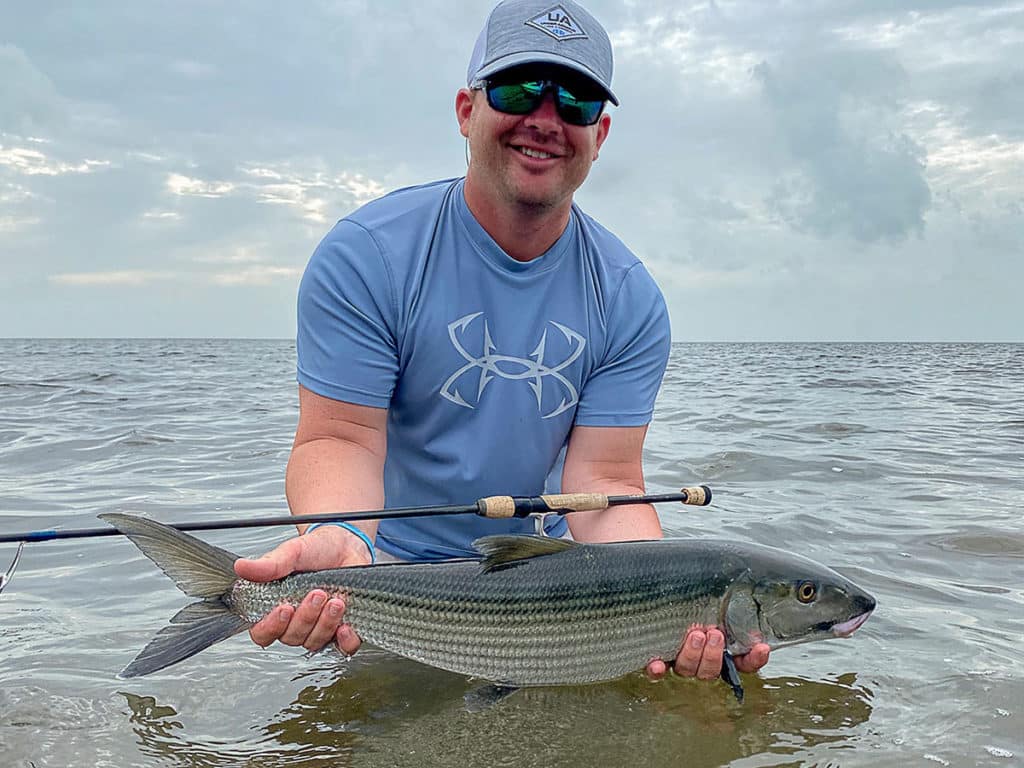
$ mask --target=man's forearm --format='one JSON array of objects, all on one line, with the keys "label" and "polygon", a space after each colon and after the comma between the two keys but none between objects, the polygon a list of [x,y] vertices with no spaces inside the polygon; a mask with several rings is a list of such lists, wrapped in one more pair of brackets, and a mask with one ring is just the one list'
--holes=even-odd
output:
[{"label": "man's forearm", "polygon": [[[308,441],[294,447],[288,462],[286,477],[286,495],[292,515],[378,509],[384,506],[383,471],[383,457],[355,443],[332,438],[322,438]],[[372,539],[376,536],[377,520],[354,523]],[[307,526],[298,526],[301,533]]]},{"label": "man's forearm", "polygon": [[[642,465],[642,448],[647,427],[590,427],[576,426],[571,434],[562,473],[562,489],[563,493],[594,492],[609,495],[640,495],[645,492]],[[602,511],[573,513],[567,517],[573,537],[580,541],[599,542],[654,539],[663,537],[658,515],[650,504],[611,507]]]},{"label": "man's forearm", "polygon": [[[571,513],[567,518],[573,538],[579,541],[594,543],[601,542],[658,539],[663,535],[658,515],[651,504],[613,506],[605,510]],[[569,485],[563,484],[562,491],[566,493],[583,492],[594,492],[609,495],[639,495],[644,493],[643,487],[632,484],[604,479],[579,477],[567,478]]]}]

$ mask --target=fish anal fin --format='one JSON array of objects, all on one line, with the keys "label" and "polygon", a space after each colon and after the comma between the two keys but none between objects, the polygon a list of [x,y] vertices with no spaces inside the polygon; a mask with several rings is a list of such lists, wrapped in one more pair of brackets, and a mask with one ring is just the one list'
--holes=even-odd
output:
[{"label": "fish anal fin", "polygon": [[575,542],[558,538],[529,535],[493,535],[480,538],[473,542],[473,547],[483,555],[483,571],[487,572],[537,557],[560,553],[578,546]]}]

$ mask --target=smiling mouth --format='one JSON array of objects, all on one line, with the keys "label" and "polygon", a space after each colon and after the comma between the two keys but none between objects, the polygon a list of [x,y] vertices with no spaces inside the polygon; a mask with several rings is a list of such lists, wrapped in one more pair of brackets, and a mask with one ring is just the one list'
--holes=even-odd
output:
[{"label": "smiling mouth", "polygon": [[558,157],[558,155],[526,147],[516,145],[512,145],[513,149],[523,155],[536,159],[554,159]]}]

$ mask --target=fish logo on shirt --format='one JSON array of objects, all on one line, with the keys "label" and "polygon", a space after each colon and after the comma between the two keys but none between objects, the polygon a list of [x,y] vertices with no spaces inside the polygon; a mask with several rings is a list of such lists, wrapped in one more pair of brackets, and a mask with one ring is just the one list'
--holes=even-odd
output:
[{"label": "fish logo on shirt", "polygon": [[[545,328],[534,350],[526,357],[500,354],[492,337],[485,317],[483,321],[483,349],[479,355],[472,354],[464,346],[461,339],[470,325],[484,313],[476,312],[462,317],[448,324],[449,338],[456,351],[467,361],[445,381],[440,391],[442,397],[460,406],[472,409],[477,407],[466,400],[458,386],[462,379],[466,383],[473,382],[473,373],[477,372],[475,401],[478,405],[486,388],[496,378],[525,382],[534,393],[541,418],[552,418],[575,406],[580,401],[576,386],[560,372],[580,357],[586,344],[586,339],[579,333],[558,322],[548,321],[563,336],[570,346],[570,352],[564,360],[554,364],[545,363],[548,329]],[[545,378],[554,381],[562,391],[561,402],[552,410],[545,412],[543,388]]]}]

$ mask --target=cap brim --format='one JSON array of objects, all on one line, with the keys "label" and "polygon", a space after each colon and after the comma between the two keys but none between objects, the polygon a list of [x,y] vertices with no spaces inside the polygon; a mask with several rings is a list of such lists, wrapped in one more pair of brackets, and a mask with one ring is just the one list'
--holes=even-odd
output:
[{"label": "cap brim", "polygon": [[592,81],[605,93],[608,100],[615,106],[619,106],[619,101],[612,91],[597,77],[593,71],[573,60],[550,53],[531,53],[521,53],[505,56],[481,68],[475,75],[475,80],[483,80],[497,73],[515,66],[527,64],[549,64],[566,67],[580,73]]}]

